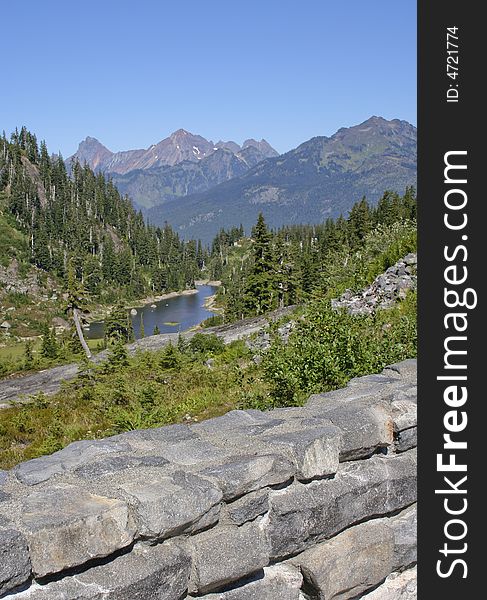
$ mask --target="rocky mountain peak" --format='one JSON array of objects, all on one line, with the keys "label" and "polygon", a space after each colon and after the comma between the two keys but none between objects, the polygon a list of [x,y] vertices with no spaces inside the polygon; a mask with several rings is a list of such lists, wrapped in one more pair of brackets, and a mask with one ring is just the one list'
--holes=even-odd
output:
[{"label": "rocky mountain peak", "polygon": [[[253,164],[270,156],[275,156],[279,154],[264,140],[258,141],[251,139],[247,140],[242,147],[232,141],[225,142],[221,141],[215,145],[212,141],[184,129],[179,128],[164,139],[146,149],[131,150],[113,153],[104,146],[95,138],[89,136],[81,142],[76,153],[66,161],[69,166],[73,158],[82,163],[86,163],[93,169],[107,173],[123,175],[136,170],[144,170],[166,166],[174,166],[186,161],[197,163],[208,157],[219,149],[224,149],[236,155],[245,148],[252,147],[258,150],[258,154],[249,162]],[[244,164],[251,164],[246,160]]]},{"label": "rocky mountain peak", "polygon": [[[113,153],[94,137],[88,136],[79,144],[77,151],[74,156],[81,164],[87,163],[91,168],[96,169],[102,164],[109,160]],[[68,159],[70,164],[71,159]]]},{"label": "rocky mountain peak", "polygon": [[169,137],[171,139],[178,139],[188,135],[190,136],[194,135],[182,128],[180,128],[172,133]]},{"label": "rocky mountain peak", "polygon": [[262,155],[263,155],[267,158],[278,156],[278,152],[264,139],[258,141],[252,138],[245,140],[242,146],[242,150],[248,147],[253,147],[260,151]]}]

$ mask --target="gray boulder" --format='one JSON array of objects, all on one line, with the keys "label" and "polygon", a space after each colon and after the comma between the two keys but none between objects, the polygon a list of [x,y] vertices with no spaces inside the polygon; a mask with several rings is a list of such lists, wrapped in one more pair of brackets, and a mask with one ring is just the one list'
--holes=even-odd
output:
[{"label": "gray boulder", "polygon": [[406,507],[416,501],[416,456],[413,450],[405,453],[388,457],[374,457],[366,461],[358,461],[342,465],[334,479],[313,482],[307,485],[296,483],[283,490],[271,492],[269,499],[270,509],[266,526],[271,546],[271,558],[280,558],[296,554],[320,541],[327,539],[349,526],[364,519],[379,515],[385,515]]},{"label": "gray boulder", "polygon": [[94,495],[78,487],[65,485],[54,487],[46,491],[33,492],[21,502],[20,520],[29,545],[33,571],[35,575],[40,577],[74,567],[93,559],[107,556],[127,546],[133,541],[136,531],[126,503],[121,500]]},{"label": "gray boulder", "polygon": [[252,436],[267,432],[278,425],[282,424],[282,420],[273,416],[272,412],[266,413],[256,410],[233,410],[220,417],[214,418],[191,426],[192,430],[205,439],[221,439],[223,440],[231,438]]},{"label": "gray boulder", "polygon": [[224,460],[231,454],[206,441],[196,438],[184,441],[165,447],[160,448],[160,453],[163,458],[176,465],[181,466],[189,466],[202,464],[211,462],[215,460]]},{"label": "gray boulder", "polygon": [[417,379],[417,359],[406,359],[406,360],[396,363],[389,365],[384,369],[382,373],[387,376],[405,380],[411,383],[416,383]]},{"label": "gray boulder", "polygon": [[148,450],[152,453],[158,452],[160,448],[164,448],[185,441],[198,438],[198,435],[190,429],[187,425],[179,424],[175,424],[158,428],[154,428],[142,430],[133,430],[114,436],[110,439],[117,442],[128,442],[130,445],[139,450]]},{"label": "gray boulder", "polygon": [[342,439],[341,431],[338,427],[330,426],[305,428],[287,433],[269,433],[257,437],[257,441],[263,443],[273,450],[281,449],[295,464],[297,469],[296,475],[299,480],[310,480],[314,478],[334,474],[337,470],[339,462],[339,455]]},{"label": "gray boulder", "polygon": [[417,403],[410,400],[403,399],[401,400],[396,400],[392,402],[394,429],[395,431],[399,432],[412,427],[416,427],[417,423]]},{"label": "gray boulder", "polygon": [[0,527],[0,595],[1,595],[24,583],[29,579],[31,571],[31,566],[27,541],[22,533],[14,529]]},{"label": "gray boulder", "polygon": [[140,535],[153,539],[163,539],[183,533],[192,533],[218,522],[222,492],[209,481],[191,474],[178,471],[169,476],[149,476],[142,474],[120,485],[137,519]]},{"label": "gray boulder", "polygon": [[365,523],[352,527],[326,542],[320,544],[291,559],[292,563],[299,566],[304,577],[306,590],[312,591],[313,597],[319,600],[348,599],[354,598],[380,583],[392,570],[394,547],[394,535],[382,519]]},{"label": "gray boulder", "polygon": [[109,456],[105,457],[100,460],[82,465],[74,470],[74,474],[80,477],[91,479],[96,479],[100,477],[109,476],[131,469],[146,467],[162,467],[168,465],[168,460],[163,457],[157,456],[144,456],[123,455],[119,456]]},{"label": "gray boulder", "polygon": [[203,477],[211,479],[223,491],[223,500],[228,501],[247,493],[268,486],[282,483],[292,478],[296,470],[292,462],[281,456],[269,454],[259,456],[239,456],[229,459],[222,463],[202,469],[199,473]]},{"label": "gray boulder", "polygon": [[362,600],[417,600],[417,569],[415,567],[400,573],[397,572],[390,574],[386,579],[384,583],[368,594],[362,596]]},{"label": "gray boulder", "polygon": [[19,481],[28,485],[35,485],[48,480],[53,476],[65,473],[101,456],[114,453],[129,452],[132,448],[128,443],[108,438],[104,440],[85,440],[72,443],[65,448],[51,455],[38,458],[27,461],[16,466],[13,471]]},{"label": "gray boulder", "polygon": [[269,548],[263,528],[257,522],[247,524],[240,527],[220,526],[188,539],[188,547],[191,554],[193,567],[190,588],[191,593],[204,593],[220,588],[225,585],[238,580],[266,566],[269,562]]},{"label": "gray boulder", "polygon": [[368,457],[378,449],[390,446],[393,442],[394,426],[392,416],[392,409],[386,399],[374,397],[368,390],[366,395],[359,394],[358,397],[345,401],[341,401],[334,392],[332,398],[328,399],[326,394],[312,397],[306,407],[313,416],[326,419],[340,430],[341,434],[339,460],[345,461]]},{"label": "gray boulder", "polygon": [[260,516],[265,514],[269,509],[269,488],[264,488],[264,489],[249,493],[238,499],[226,505],[225,509],[225,513],[229,521],[236,525],[241,525],[246,522],[251,521]]},{"label": "gray boulder", "polygon": [[389,525],[392,530],[394,537],[394,557],[392,571],[401,570],[417,562],[417,508],[415,504],[397,515],[389,519]]},{"label": "gray boulder", "polygon": [[217,593],[211,593],[204,596],[205,600],[304,600],[304,596],[301,593],[300,589],[302,585],[303,578],[299,570],[288,564],[280,564],[263,568],[262,572],[258,572],[253,579],[247,580],[243,585]]},{"label": "gray boulder", "polygon": [[397,435],[395,443],[395,448],[397,452],[403,452],[416,447],[417,445],[417,427],[412,427],[414,428],[407,429],[400,432]]},{"label": "gray boulder", "polygon": [[15,600],[106,600],[145,600],[149,598],[160,600],[173,600],[181,598],[187,589],[190,571],[190,558],[182,549],[170,543],[153,547],[147,546],[136,546],[131,553],[118,557],[105,564],[93,567],[86,571],[43,585],[33,584],[25,591],[15,595]]}]

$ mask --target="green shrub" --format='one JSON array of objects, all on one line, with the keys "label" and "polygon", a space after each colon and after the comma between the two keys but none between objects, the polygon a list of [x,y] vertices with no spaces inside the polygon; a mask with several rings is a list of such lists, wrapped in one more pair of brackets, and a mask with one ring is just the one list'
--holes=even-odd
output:
[{"label": "green shrub", "polygon": [[214,315],[210,317],[201,322],[201,327],[206,328],[223,325],[224,323],[224,319],[222,315]]},{"label": "green shrub", "polygon": [[207,334],[197,333],[190,339],[189,346],[190,351],[196,354],[207,355],[217,355],[223,352],[225,348],[225,344],[221,338],[214,334]]},{"label": "green shrub", "polygon": [[344,386],[349,379],[369,373],[379,372],[387,365],[416,355],[417,334],[416,329],[416,294],[412,291],[405,300],[392,308],[377,311],[376,315],[362,316],[353,316],[344,311],[334,311],[327,301],[317,302],[310,307],[304,320],[300,320],[285,346],[277,337],[262,362],[266,380],[271,384],[274,401],[281,405],[297,405],[309,394],[327,391]]}]

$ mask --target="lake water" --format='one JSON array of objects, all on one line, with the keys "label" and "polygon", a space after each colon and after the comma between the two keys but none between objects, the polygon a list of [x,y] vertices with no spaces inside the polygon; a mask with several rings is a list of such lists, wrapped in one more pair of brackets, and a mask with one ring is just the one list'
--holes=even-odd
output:
[{"label": "lake water", "polygon": [[[146,336],[152,335],[155,325],[159,327],[160,333],[175,333],[186,330],[215,314],[203,306],[206,298],[216,293],[217,287],[205,285],[196,286],[198,293],[187,295],[178,296],[154,302],[155,308],[151,308],[151,304],[136,308],[138,314],[132,317],[132,321],[136,339],[140,338],[140,331],[141,313],[143,319]],[[89,339],[95,339],[102,338],[104,325],[102,321],[91,323],[89,329],[85,330],[85,336]]]}]

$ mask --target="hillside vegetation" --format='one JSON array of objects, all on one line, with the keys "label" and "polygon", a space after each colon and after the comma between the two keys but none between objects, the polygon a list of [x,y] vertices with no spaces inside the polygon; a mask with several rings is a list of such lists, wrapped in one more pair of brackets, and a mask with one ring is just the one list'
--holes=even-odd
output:
[{"label": "hillside vegetation", "polygon": [[[21,233],[28,242],[28,249],[22,244],[23,251],[34,265],[65,282],[70,266],[74,269],[75,275],[88,294],[100,300],[109,302],[120,297],[139,298],[149,294],[182,289],[193,285],[204,259],[203,248],[193,241],[182,242],[168,225],[158,228],[146,225],[141,214],[135,211],[129,199],[121,196],[115,186],[101,174],[96,174],[88,167],[73,162],[70,178],[61,156],[50,156],[44,141],[39,145],[35,135],[22,128],[20,132],[15,132],[8,141],[4,134],[0,139],[0,192],[3,198],[2,212],[17,231],[15,237],[20,245]],[[9,248],[0,247],[0,264],[12,258]]]},{"label": "hillside vegetation", "polygon": [[[4,134],[0,139],[0,325],[0,376],[24,369],[42,368],[72,360],[82,351],[66,312],[73,314],[73,297],[81,320],[89,310],[105,308],[147,297],[194,287],[194,280],[202,277],[201,269],[208,257],[208,252],[195,241],[182,242],[169,225],[159,228],[148,226],[127,197],[122,197],[111,181],[78,163],[73,163],[70,176],[61,156],[50,155],[44,142],[39,144],[35,135],[23,128],[8,139]],[[42,334],[44,342],[52,336],[59,348],[55,351],[54,344],[41,355],[38,351]],[[21,355],[23,342],[32,343]]]},{"label": "hillside vegetation", "polygon": [[[109,360],[97,367],[84,360],[79,377],[53,397],[38,396],[31,403],[0,411],[0,465],[7,467],[26,459],[53,452],[78,439],[100,438],[126,430],[159,426],[170,423],[199,420],[221,414],[234,408],[264,408],[300,405],[309,394],[334,389],[343,385],[351,378],[380,370],[388,364],[416,355],[416,294],[412,292],[391,308],[379,310],[374,315],[356,316],[332,309],[330,300],[347,288],[357,289],[370,283],[376,275],[409,252],[416,250],[415,205],[414,196],[411,189],[405,199],[394,196],[399,212],[388,211],[352,242],[331,247],[316,260],[309,289],[301,292],[308,302],[298,308],[292,318],[294,324],[286,344],[277,330],[279,322],[270,329],[271,346],[256,360],[255,353],[242,341],[225,346],[214,335],[196,335],[189,344],[182,341],[157,352],[145,352],[129,358],[122,342],[113,345]],[[253,240],[243,239],[235,246],[231,242],[218,254],[225,267],[248,261],[241,280],[247,290],[243,297],[249,298],[252,289],[255,296],[248,310],[254,314],[270,307],[267,303],[272,296],[275,269],[262,269],[263,248],[259,246],[259,235],[277,241],[278,233],[271,234],[261,219]],[[353,217],[338,226],[339,230],[352,232]]]}]

